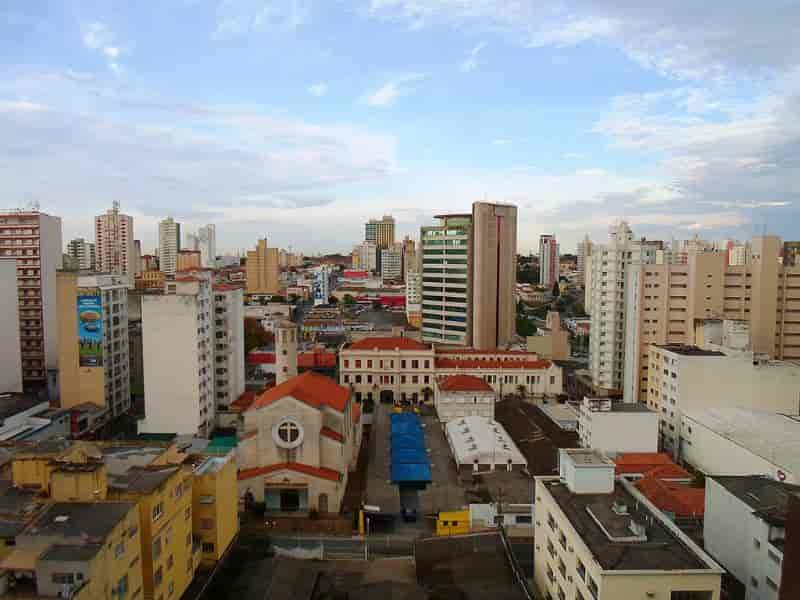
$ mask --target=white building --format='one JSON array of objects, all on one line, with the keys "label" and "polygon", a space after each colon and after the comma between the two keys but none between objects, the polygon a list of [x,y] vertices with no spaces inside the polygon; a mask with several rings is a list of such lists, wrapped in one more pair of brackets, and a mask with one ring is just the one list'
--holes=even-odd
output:
[{"label": "white building", "polygon": [[383,282],[394,281],[399,281],[403,279],[403,249],[401,244],[396,244],[388,248],[381,250],[381,278]]},{"label": "white building", "polygon": [[354,254],[357,258],[357,268],[371,272],[377,271],[378,259],[378,249],[375,243],[376,242],[366,241],[360,244],[359,244],[354,247]]},{"label": "white building", "polygon": [[559,246],[554,235],[544,234],[540,236],[539,245],[539,281],[542,286],[550,288],[558,281],[560,262]]},{"label": "white building", "polygon": [[681,431],[681,453],[683,460],[707,475],[766,475],[780,481],[791,483],[800,483],[800,417],[744,408],[723,407],[688,412],[684,414]]},{"label": "white building", "polygon": [[628,403],[613,401],[608,398],[593,398],[585,397],[579,411],[578,430],[581,446],[585,448],[593,448],[612,456],[621,453],[653,453],[658,451],[659,431],[659,419],[657,414],[640,403]]},{"label": "white building", "polygon": [[95,217],[95,234],[96,270],[105,273],[114,273],[130,275],[134,274],[134,225],[132,217],[119,212],[119,205],[116,201],[106,213]]},{"label": "white building", "polygon": [[469,416],[450,421],[445,427],[446,437],[453,457],[460,472],[482,472],[498,470],[509,471],[518,471],[527,467],[526,460],[502,425],[490,418],[478,416]]},{"label": "white building", "polygon": [[315,275],[313,292],[314,306],[328,304],[331,293],[330,292],[330,283],[331,275],[329,265],[322,265],[318,267]]},{"label": "white building", "polygon": [[3,349],[0,353],[0,393],[22,392],[22,364],[20,340],[20,328],[18,302],[17,269],[15,258],[0,258],[0,304],[3,308],[0,312],[0,338],[3,344]]},{"label": "white building", "polygon": [[159,269],[167,275],[174,275],[177,268],[177,257],[178,253],[181,248],[181,227],[180,223],[175,222],[171,216],[159,222],[159,244],[158,249]]},{"label": "white building", "polygon": [[95,244],[89,242],[82,238],[75,238],[68,243],[67,250],[67,254],[73,259],[79,270],[95,270],[96,260],[96,249]]},{"label": "white building", "polygon": [[138,424],[140,433],[168,433],[208,435],[215,427],[214,360],[214,316],[211,284],[202,271],[195,276],[180,277],[166,283],[164,294],[144,295],[142,301],[143,344],[145,395],[145,419]]},{"label": "white building", "polygon": [[215,326],[214,387],[217,405],[229,405],[238,398],[245,390],[244,318],[243,289],[238,287],[227,285],[215,285],[213,289]]},{"label": "white building", "polygon": [[455,419],[472,416],[494,420],[494,407],[496,400],[496,394],[490,385],[483,379],[474,376],[461,374],[457,375],[445,376],[435,379],[434,392],[434,405],[440,422],[447,423]]},{"label": "white building", "polygon": [[778,482],[768,477],[748,476],[714,476],[706,479],[705,509],[703,536],[706,550],[728,570],[746,589],[745,600],[765,600],[778,598],[780,590],[788,495],[800,491],[800,487]]},{"label": "white building", "polygon": [[576,252],[577,258],[577,265],[578,285],[586,287],[586,279],[587,267],[591,259],[592,249],[593,245],[587,234],[582,241],[578,243]]},{"label": "white building", "polygon": [[680,460],[683,415],[706,409],[726,406],[758,409],[787,414],[797,414],[800,390],[800,364],[786,361],[765,361],[746,352],[725,353],[678,344],[650,345],[647,405],[660,415],[660,434],[662,449],[671,453],[676,461]]},{"label": "white building", "polygon": [[199,251],[201,256],[201,266],[204,268],[216,268],[216,240],[215,225],[209,224],[198,229],[197,234],[187,233],[185,237],[185,246],[180,249]]}]

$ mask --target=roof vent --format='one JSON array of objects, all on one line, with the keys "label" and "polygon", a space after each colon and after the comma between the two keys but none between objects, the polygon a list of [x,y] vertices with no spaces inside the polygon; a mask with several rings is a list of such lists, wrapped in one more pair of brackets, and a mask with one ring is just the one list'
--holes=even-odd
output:
[{"label": "roof vent", "polygon": [[69,516],[65,515],[59,515],[54,518],[54,522],[57,523],[64,523],[68,521],[69,521]]},{"label": "roof vent", "polygon": [[627,504],[620,500],[615,500],[612,505],[612,510],[615,514],[620,515],[628,515],[628,508]]}]

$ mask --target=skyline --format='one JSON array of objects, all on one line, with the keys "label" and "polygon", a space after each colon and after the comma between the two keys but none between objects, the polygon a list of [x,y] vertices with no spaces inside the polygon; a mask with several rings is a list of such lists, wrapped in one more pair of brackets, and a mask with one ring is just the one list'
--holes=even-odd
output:
[{"label": "skyline", "polygon": [[536,250],[540,233],[554,233],[566,253],[586,234],[602,242],[611,222],[625,218],[637,234],[651,238],[748,238],[763,230],[793,240],[798,219],[797,152],[800,141],[800,50],[790,36],[800,21],[800,9],[783,2],[768,11],[746,2],[729,3],[724,13],[713,6],[693,6],[689,15],[675,1],[647,7],[617,2],[501,2],[497,0],[374,0],[370,2],[242,1],[187,1],[140,9],[94,3],[12,2],[0,11],[0,185],[7,207],[38,201],[43,211],[63,217],[64,240],[91,236],[93,219],[119,199],[145,249],[154,247],[159,220],[171,215],[190,231],[209,222],[217,224],[219,253],[249,248],[265,234],[270,244],[307,253],[347,251],[363,237],[363,222],[387,213],[396,216],[398,240],[433,222],[435,213],[463,210],[479,199],[519,206],[519,251]]}]

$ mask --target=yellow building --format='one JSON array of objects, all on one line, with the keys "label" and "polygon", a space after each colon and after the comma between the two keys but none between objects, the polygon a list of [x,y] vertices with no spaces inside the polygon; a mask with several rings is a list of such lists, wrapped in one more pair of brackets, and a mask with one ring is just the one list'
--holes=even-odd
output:
[{"label": "yellow building", "polygon": [[223,457],[200,457],[200,462],[193,466],[192,510],[193,530],[200,539],[203,565],[209,566],[218,561],[227,550],[239,531],[237,469],[233,454]]},{"label": "yellow building", "polygon": [[201,254],[199,250],[179,250],[177,256],[177,265],[176,270],[181,271],[194,268],[202,268],[201,259]]},{"label": "yellow building", "polygon": [[248,250],[247,255],[246,269],[247,273],[247,294],[278,294],[280,287],[279,249],[267,247],[267,239],[261,239],[254,250]]},{"label": "yellow building", "polygon": [[165,273],[159,270],[144,270],[140,275],[135,278],[135,287],[137,290],[152,289],[163,289],[165,280]]},{"label": "yellow building", "polygon": [[469,509],[454,511],[442,511],[438,513],[436,525],[436,535],[441,536],[465,534],[470,532],[470,513]]}]

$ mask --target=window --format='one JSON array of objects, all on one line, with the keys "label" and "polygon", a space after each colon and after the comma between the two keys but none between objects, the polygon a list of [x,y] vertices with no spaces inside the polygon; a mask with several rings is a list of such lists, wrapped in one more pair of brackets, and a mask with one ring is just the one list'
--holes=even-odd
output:
[{"label": "window", "polygon": [[152,553],[154,562],[160,557],[162,549],[161,538],[156,538],[152,545]]},{"label": "window", "polygon": [[586,570],[584,565],[580,559],[576,559],[576,570],[579,576],[582,581],[585,580],[586,574]]},{"label": "window", "polygon": [[167,561],[166,565],[168,570],[172,568],[174,565],[174,559],[173,555],[170,555],[167,560]]},{"label": "window", "polygon": [[515,518],[515,523],[518,524],[531,524],[532,522],[532,517],[529,515],[517,515]]},{"label": "window", "polygon": [[418,369],[419,367],[419,360],[412,360],[411,363],[411,368],[414,369]]},{"label": "window", "polygon": [[152,512],[152,520],[155,521],[159,520],[163,515],[163,502],[159,502],[153,507]]},{"label": "window", "polygon": [[75,581],[75,575],[71,573],[53,573],[51,577],[52,583],[57,584],[73,584]]},{"label": "window", "polygon": [[188,520],[191,518],[191,507],[187,507],[185,510],[185,519]]},{"label": "window", "polygon": [[168,596],[172,596],[174,592],[174,582],[170,582],[170,583],[168,587]]},{"label": "window", "polygon": [[116,593],[118,594],[119,598],[125,598],[128,592],[128,577],[129,576],[125,575],[119,579],[115,588]]},{"label": "window", "polygon": [[292,421],[287,420],[279,425],[277,430],[278,436],[284,443],[290,444],[294,443],[299,439],[300,433],[300,429],[298,425]]},{"label": "window", "polygon": [[156,571],[154,575],[154,586],[156,587],[160,586],[163,580],[163,568],[159,567]]},{"label": "window", "polygon": [[366,362],[367,364],[367,368],[370,369],[373,367],[373,361],[370,359],[369,358]]},{"label": "window", "polygon": [[598,589],[597,585],[593,579],[589,575],[587,582],[587,586],[591,595],[596,600],[598,597]]},{"label": "window", "polygon": [[750,583],[751,587],[756,588],[758,588],[758,580],[753,576],[751,576],[750,581]]},{"label": "window", "polygon": [[361,367],[361,360],[355,360],[355,368],[360,369]]},{"label": "window", "polygon": [[213,553],[215,550],[215,543],[205,542],[203,543],[202,544],[202,552],[205,553]]},{"label": "window", "polygon": [[199,503],[202,504],[213,504],[215,500],[214,496],[212,495],[203,495],[199,496]]},{"label": "window", "polygon": [[755,549],[760,549],[761,545],[760,541],[758,539],[754,538],[753,540],[753,544]]},{"label": "window", "polygon": [[779,565],[781,564],[781,558],[772,550],[768,548],[767,553],[769,558],[774,562]]},{"label": "window", "polygon": [[347,359],[346,358],[343,362],[344,369],[345,368],[349,368],[349,360]]},{"label": "window", "polygon": [[116,545],[115,550],[115,558],[118,559],[125,554],[125,549],[124,542],[121,542]]}]

